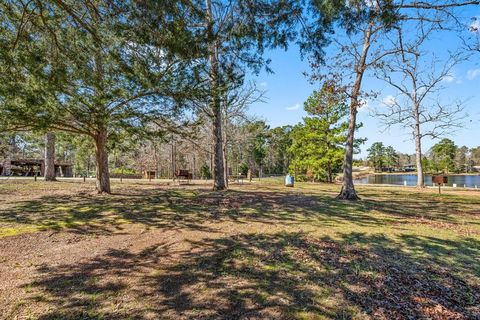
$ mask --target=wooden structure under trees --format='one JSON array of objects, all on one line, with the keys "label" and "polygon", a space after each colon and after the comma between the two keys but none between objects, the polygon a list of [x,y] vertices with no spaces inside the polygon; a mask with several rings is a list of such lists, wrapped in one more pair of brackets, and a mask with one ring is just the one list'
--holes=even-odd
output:
[{"label": "wooden structure under trees", "polygon": [[178,181],[179,184],[187,182],[185,183],[189,184],[190,180],[192,180],[193,176],[190,172],[189,170],[179,169],[175,171],[174,180],[174,181]]},{"label": "wooden structure under trees", "polygon": [[[44,159],[12,159],[3,163],[1,174],[3,175],[24,176],[43,176],[45,171],[45,163]],[[55,162],[55,172],[56,176],[63,177],[72,177],[73,175],[72,164],[65,162]]]},{"label": "wooden structure under trees", "polygon": [[144,178],[147,179],[155,179],[157,174],[158,173],[154,170],[144,170],[143,173]]}]

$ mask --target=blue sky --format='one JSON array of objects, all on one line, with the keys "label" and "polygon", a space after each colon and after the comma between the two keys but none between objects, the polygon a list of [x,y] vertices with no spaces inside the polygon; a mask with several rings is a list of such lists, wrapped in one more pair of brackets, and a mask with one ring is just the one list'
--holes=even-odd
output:
[{"label": "blue sky", "polygon": [[[288,51],[278,50],[267,52],[266,56],[272,59],[271,67],[275,74],[260,73],[255,79],[259,87],[266,91],[267,102],[252,104],[250,111],[268,123],[272,127],[299,123],[306,114],[303,109],[303,103],[311,93],[319,84],[311,85],[302,73],[310,69],[307,61],[301,61],[297,46],[292,46]],[[464,145],[471,147],[480,146],[480,54],[476,54],[468,61],[456,66],[452,75],[444,82],[445,88],[440,97],[451,100],[467,100],[465,105],[468,118],[465,122],[465,128],[461,129],[450,136],[459,146]],[[365,125],[357,133],[357,137],[364,137],[369,140],[362,146],[362,157],[366,156],[366,150],[373,142],[380,141],[387,145],[392,145],[396,150],[406,153],[414,153],[414,145],[407,131],[397,128],[385,131],[379,120],[365,110],[359,112],[358,120]],[[367,77],[364,83],[366,88],[371,88],[381,93],[375,101],[369,101],[369,108],[378,107],[384,99],[396,94],[389,86],[375,79]],[[425,49],[439,51],[444,49],[446,43],[455,43],[455,35],[442,35],[442,39],[437,39],[428,44]],[[426,152],[435,142],[425,139],[423,148]],[[480,10],[471,11],[470,16],[480,16]]]}]

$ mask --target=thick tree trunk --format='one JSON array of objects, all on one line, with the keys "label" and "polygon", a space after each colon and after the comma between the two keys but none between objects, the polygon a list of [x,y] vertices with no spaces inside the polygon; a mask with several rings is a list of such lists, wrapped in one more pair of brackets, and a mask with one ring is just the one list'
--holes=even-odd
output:
[{"label": "thick tree trunk", "polygon": [[349,124],[347,136],[347,140],[345,149],[345,153],[343,173],[343,183],[341,191],[337,198],[343,200],[359,200],[354,187],[352,171],[353,171],[354,136],[356,128],[356,119],[359,103],[359,99],[363,77],[366,67],[366,61],[371,43],[370,43],[372,34],[373,22],[370,22],[364,33],[364,42],[361,56],[356,66],[356,78],[354,86],[351,93],[350,112]]},{"label": "thick tree trunk", "polygon": [[350,115],[349,124],[346,147],[345,148],[345,152],[343,174],[343,183],[342,188],[340,193],[337,197],[337,199],[354,201],[355,200],[359,200],[354,187],[353,178],[353,160],[354,138],[354,134],[356,127],[356,119],[357,109],[356,104],[352,98],[352,103],[350,109]]},{"label": "thick tree trunk", "polygon": [[[211,100],[211,106],[214,143],[214,168],[213,172],[214,178],[214,190],[225,190],[227,187],[225,179],[225,170],[224,161],[225,163],[223,148],[223,116],[221,105],[219,88],[218,84],[219,76],[217,53],[217,45],[214,41],[210,46],[209,50],[210,72],[211,91],[212,95]],[[210,39],[214,38],[212,6],[211,0],[206,0],[206,15],[208,26],[208,31]]]},{"label": "thick tree trunk", "polygon": [[415,135],[416,157],[417,179],[417,187],[419,188],[423,188],[425,187],[424,176],[422,160],[421,137],[419,111],[419,105],[415,106],[415,116],[416,120],[415,131]]},{"label": "thick tree trunk", "polygon": [[96,157],[96,188],[99,193],[111,193],[109,176],[108,161],[108,154],[106,148],[107,138],[107,134],[106,130],[102,130],[95,135]]},{"label": "thick tree trunk", "polygon": [[45,160],[44,179],[46,181],[56,181],[55,164],[55,134],[52,132],[48,132],[45,137],[45,157],[44,162]]},{"label": "thick tree trunk", "polygon": [[213,108],[219,111],[215,110],[213,122],[214,148],[214,190],[226,190],[224,160],[223,145],[222,122],[222,113],[220,108],[220,104],[217,104],[218,108]]}]

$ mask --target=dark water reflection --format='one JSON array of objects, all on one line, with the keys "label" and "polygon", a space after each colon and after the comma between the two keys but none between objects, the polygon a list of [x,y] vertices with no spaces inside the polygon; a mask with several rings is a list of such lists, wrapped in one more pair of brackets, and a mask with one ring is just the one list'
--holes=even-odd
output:
[{"label": "dark water reflection", "polygon": [[[400,185],[404,185],[406,180],[407,186],[416,186],[417,176],[416,174],[378,174],[376,175],[370,175],[366,177],[359,179],[355,180],[356,183],[361,184],[383,184]],[[459,187],[465,187],[475,188],[476,186],[480,188],[480,175],[453,175],[448,177],[448,181],[447,186],[453,186],[454,183]],[[432,175],[425,175],[425,183],[428,187],[432,185]]]}]

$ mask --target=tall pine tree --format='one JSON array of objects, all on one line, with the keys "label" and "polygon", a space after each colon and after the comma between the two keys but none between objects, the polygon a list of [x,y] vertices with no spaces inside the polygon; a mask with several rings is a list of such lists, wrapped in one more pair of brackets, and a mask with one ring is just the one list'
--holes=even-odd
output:
[{"label": "tall pine tree", "polygon": [[8,1],[1,4],[0,77],[3,81],[0,85],[0,111],[2,123],[9,129],[29,129],[42,128],[81,134],[91,138],[95,145],[97,191],[110,193],[107,142],[114,132],[120,130],[134,130],[153,120],[171,119],[178,115],[183,100],[194,87],[191,64],[196,47],[191,45],[194,33],[185,22],[191,15],[190,8],[176,1],[163,1],[155,7],[156,11],[151,10],[147,2],[98,0],[86,2],[53,0],[26,2]]},{"label": "tall pine tree", "polygon": [[291,164],[291,169],[300,169],[310,171],[316,179],[326,181],[331,183],[334,179],[334,175],[341,170],[343,162],[343,150],[347,137],[348,122],[346,120],[348,113],[348,107],[346,103],[346,96],[333,82],[325,82],[320,91],[314,91],[304,104],[304,108],[307,112],[309,116],[304,118],[304,123],[295,126],[292,132],[292,144],[289,150],[292,154],[293,160]]}]

